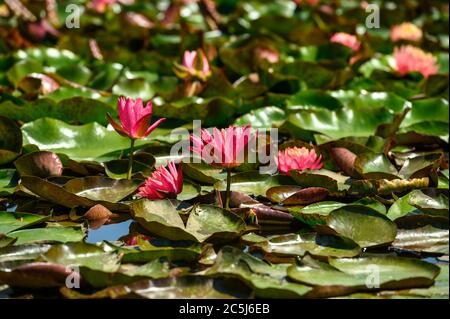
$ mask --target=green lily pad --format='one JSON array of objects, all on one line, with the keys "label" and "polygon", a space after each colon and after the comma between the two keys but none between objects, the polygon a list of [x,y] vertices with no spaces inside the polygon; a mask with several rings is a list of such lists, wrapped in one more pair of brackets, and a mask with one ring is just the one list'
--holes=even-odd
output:
[{"label": "green lily pad", "polygon": [[240,126],[251,124],[253,128],[270,128],[280,126],[286,119],[285,112],[281,109],[275,106],[267,106],[262,108],[256,109],[236,119],[234,124]]},{"label": "green lily pad", "polygon": [[148,262],[163,257],[167,258],[170,261],[181,261],[192,262],[198,260],[202,251],[200,244],[192,242],[190,242],[184,245],[176,245],[172,243],[168,245],[154,245],[148,241],[138,241],[138,247],[119,247],[118,252],[123,254],[122,262],[127,263],[139,263]]},{"label": "green lily pad", "polygon": [[281,203],[285,205],[303,205],[318,202],[324,199],[329,195],[329,191],[325,188],[321,187],[313,187],[303,188],[296,186],[276,186],[268,189],[266,195],[267,198],[276,203]]},{"label": "green lily pad", "polygon": [[2,116],[0,116],[0,136],[2,136],[0,143],[0,165],[6,164],[18,157],[21,151],[22,147],[22,133],[20,129],[13,120]]},{"label": "green lily pad", "polygon": [[209,184],[213,184],[226,178],[226,172],[223,171],[223,169],[219,168],[212,167],[212,166],[205,163],[183,163],[183,173],[188,177],[195,181],[202,183]]},{"label": "green lily pad", "polygon": [[306,286],[293,283],[285,280],[286,272],[288,265],[284,264],[276,265],[270,265],[261,260],[242,252],[238,249],[231,246],[225,246],[218,254],[215,264],[206,272],[207,275],[214,276],[228,276],[232,278],[238,278],[251,287],[254,291],[256,296],[262,298],[298,298],[303,296],[309,292],[311,288]]},{"label": "green lily pad", "polygon": [[232,295],[227,294],[216,289],[215,281],[208,278],[197,276],[183,276],[174,278],[151,280],[141,280],[128,285],[122,285],[113,287],[109,287],[89,295],[82,294],[74,290],[65,287],[61,288],[61,292],[66,298],[75,299],[88,299],[111,298],[140,298],[157,299],[178,298],[183,299],[190,298],[227,299],[232,298]]},{"label": "green lily pad", "polygon": [[116,114],[116,109],[103,102],[90,98],[77,96],[75,97],[67,98],[57,101],[47,98],[39,99],[32,102],[26,102],[22,105],[17,105],[10,101],[6,101],[0,104],[0,115],[16,120],[26,122],[34,121],[44,117],[49,117],[63,121],[67,123],[82,124],[86,124],[92,122],[97,122],[103,125],[108,124],[105,113]]},{"label": "green lily pad", "polygon": [[25,213],[13,212],[8,212],[4,211],[0,213],[0,234],[7,234],[13,231],[28,227],[34,225],[45,222],[50,216],[45,216]]},{"label": "green lily pad", "polygon": [[35,243],[48,242],[52,243],[53,242],[65,243],[70,242],[77,242],[82,240],[85,235],[84,231],[82,227],[48,227],[43,228],[29,229],[17,230],[9,233],[8,236],[17,239],[14,243],[14,245],[18,245]]},{"label": "green lily pad", "polygon": [[150,232],[171,240],[188,240],[202,242],[209,240],[221,240],[232,239],[238,236],[245,228],[245,224],[243,220],[232,213],[217,207],[206,205],[195,205],[190,212],[186,225],[184,223],[177,209],[177,203],[169,200],[158,200],[154,201],[146,200],[140,200],[131,204],[134,218],[146,229]]},{"label": "green lily pad", "polygon": [[64,189],[78,196],[86,198],[95,201],[104,201],[114,203],[116,203],[135,192],[138,187],[142,184],[141,180],[134,179],[134,180],[119,179],[114,179],[98,176],[91,176],[89,177],[72,179],[63,185]]},{"label": "green lily pad", "polygon": [[[21,185],[34,194],[50,202],[71,208],[78,207],[91,207],[100,204],[111,210],[128,210],[128,206],[120,203],[114,203],[102,200],[97,200],[99,198],[108,200],[109,199],[116,200],[120,197],[129,195],[131,185],[136,189],[138,185],[137,182],[130,181],[123,183],[125,186],[120,193],[116,195],[111,192],[111,188],[99,187],[99,185],[95,183],[105,179],[101,177],[96,177],[78,180],[71,183],[69,187],[73,187],[73,191],[79,192],[82,196],[79,196],[62,187],[41,178],[33,176],[23,176],[21,179]],[[114,179],[109,180],[104,185],[114,185]],[[96,199],[94,200],[84,196],[89,196]],[[93,188],[84,188],[87,185]],[[92,184],[86,183],[87,182],[92,182]]]},{"label": "green lily pad", "polygon": [[386,214],[386,208],[383,204],[376,200],[368,197],[364,197],[350,204],[333,201],[323,201],[305,206],[297,206],[289,207],[288,210],[295,218],[308,225],[312,226],[317,225],[326,224],[326,217],[333,211],[340,208],[344,207],[348,205],[363,205],[368,207],[384,215]]},{"label": "green lily pad", "polygon": [[102,248],[96,245],[81,242],[77,242],[64,244],[54,245],[41,256],[41,260],[51,263],[60,264],[66,266],[80,266],[95,270],[106,272],[115,272],[119,268],[120,262],[119,256],[115,253],[106,251]]},{"label": "green lily pad", "polygon": [[393,257],[367,257],[365,258],[352,258],[330,259],[330,264],[304,259],[304,264],[300,266],[292,265],[288,270],[288,276],[293,280],[300,283],[315,286],[309,295],[310,297],[328,297],[349,294],[358,291],[367,291],[385,289],[391,289],[408,288],[418,286],[426,287],[432,284],[434,280],[439,273],[439,267],[420,260],[407,258]]},{"label": "green lily pad", "polygon": [[336,191],[346,189],[349,187],[345,184],[349,177],[324,169],[318,170],[304,170],[306,171],[291,170],[289,173],[293,180],[294,179],[297,184],[303,187],[323,187],[331,191]]},{"label": "green lily pad", "polygon": [[367,136],[374,135],[377,127],[382,124],[389,124],[393,119],[393,115],[382,108],[360,108],[356,110],[344,107],[336,110],[319,109],[315,110],[300,110],[294,114],[292,114],[288,117],[288,121],[292,126],[292,135],[300,137],[312,136],[311,134],[320,133],[336,139],[348,136]]},{"label": "green lily pad", "polygon": [[9,195],[13,193],[16,185],[16,182],[14,181],[14,177],[16,173],[16,169],[0,169],[0,196],[4,196]]},{"label": "green lily pad", "polygon": [[361,250],[359,246],[356,243],[349,239],[337,236],[329,235],[323,235],[312,233],[306,233],[304,234],[290,234],[273,236],[262,242],[258,242],[254,247],[258,247],[264,251],[264,253],[280,256],[303,256],[307,252],[312,255],[316,256],[345,257],[354,257],[360,254]]},{"label": "green lily pad", "polygon": [[356,158],[354,165],[358,172],[363,176],[368,179],[383,179],[381,178],[389,179],[393,179],[398,178],[399,173],[395,167],[387,158],[384,154],[368,154],[366,153]]},{"label": "green lily pad", "polygon": [[25,245],[13,246],[9,246],[0,248],[0,263],[5,262],[33,261],[42,254],[49,250],[52,246],[49,244],[23,244]]},{"label": "green lily pad", "polygon": [[[291,185],[295,183],[289,177],[276,175],[274,176],[262,174],[256,171],[249,171],[247,172],[238,173],[232,176],[231,181],[231,190],[240,192],[245,194],[252,195],[258,195],[265,196],[268,188],[276,186],[285,185]],[[226,190],[226,181],[221,181],[214,184],[214,187],[220,190]]]},{"label": "green lily pad", "polygon": [[352,239],[359,245],[363,247],[377,246],[393,242],[397,232],[397,228],[395,224],[384,215],[366,206],[358,205],[349,205],[332,211],[327,217],[327,226],[335,231],[340,235]]},{"label": "green lily pad", "polygon": [[393,247],[397,249],[408,251],[448,254],[449,252],[449,230],[434,227],[430,225],[426,225],[426,226],[413,229],[399,229],[395,240],[392,244]]},{"label": "green lily pad", "polygon": [[63,165],[60,159],[57,154],[51,152],[45,151],[39,151],[37,152],[30,153],[21,157],[14,162],[16,168],[20,175],[27,175],[36,176],[44,178],[52,176],[58,176],[62,175]]},{"label": "green lily pad", "polygon": [[329,95],[320,91],[301,91],[290,98],[287,102],[287,110],[291,112],[293,111],[304,110],[318,109],[323,108],[331,110],[335,110],[344,107],[340,101]]},{"label": "green lily pad", "polygon": [[235,112],[235,106],[232,100],[220,97],[211,97],[207,98],[195,97],[187,97],[173,102],[160,105],[156,103],[153,107],[154,116],[162,116],[162,117],[178,119],[186,121],[201,120],[203,125],[208,126],[213,126],[222,125],[230,123],[231,118]]}]

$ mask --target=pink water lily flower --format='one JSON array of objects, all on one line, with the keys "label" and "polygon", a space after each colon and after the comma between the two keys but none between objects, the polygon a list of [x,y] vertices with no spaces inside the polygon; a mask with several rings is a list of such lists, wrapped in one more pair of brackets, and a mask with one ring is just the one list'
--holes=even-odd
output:
[{"label": "pink water lily flower", "polygon": [[283,150],[279,150],[278,157],[276,160],[278,167],[279,172],[284,175],[289,175],[289,170],[304,170],[308,169],[313,170],[321,169],[323,166],[322,160],[322,156],[317,155],[314,149],[309,150],[308,148],[304,147],[290,147]]},{"label": "pink water lily flower", "polygon": [[422,39],[423,34],[421,29],[414,24],[409,22],[404,22],[404,23],[397,25],[393,26],[391,30],[391,39],[394,43],[395,42],[403,40],[407,41],[418,42]]},{"label": "pink water lily flower", "polygon": [[164,117],[151,124],[152,110],[152,101],[148,102],[144,108],[142,99],[138,99],[135,101],[130,98],[119,97],[118,101],[118,109],[120,124],[116,123],[108,113],[107,117],[109,122],[118,133],[131,139],[139,139],[147,137],[153,130],[166,120]]},{"label": "pink water lily flower", "polygon": [[331,42],[340,44],[348,47],[354,51],[358,51],[361,47],[361,43],[356,36],[342,32],[338,32],[333,35],[330,39]]},{"label": "pink water lily flower", "polygon": [[176,195],[182,191],[183,185],[183,181],[182,164],[179,165],[178,169],[173,161],[168,162],[168,169],[163,166],[161,166],[146,180],[144,185],[139,188],[138,193],[141,197],[147,198],[153,200],[168,198],[176,198]]},{"label": "pink water lily flower", "polygon": [[214,128],[212,134],[206,129],[201,129],[201,136],[191,135],[191,139],[193,146],[191,149],[194,153],[199,154],[205,162],[214,166],[226,168],[231,168],[239,166],[244,162],[245,154],[245,150],[252,136],[251,130],[251,126],[249,125],[243,127],[235,126],[231,126],[225,129]]},{"label": "pink water lily flower", "polygon": [[204,50],[199,49],[195,51],[185,51],[183,57],[182,64],[181,66],[176,64],[174,70],[176,74],[180,77],[184,79],[195,78],[205,81],[211,74],[211,69],[207,58],[203,51]]},{"label": "pink water lily flower", "polygon": [[394,49],[394,56],[396,64],[396,68],[400,75],[404,75],[410,72],[419,72],[426,78],[434,74],[438,73],[438,65],[437,58],[430,53],[425,52],[419,48],[409,45],[399,47]]}]

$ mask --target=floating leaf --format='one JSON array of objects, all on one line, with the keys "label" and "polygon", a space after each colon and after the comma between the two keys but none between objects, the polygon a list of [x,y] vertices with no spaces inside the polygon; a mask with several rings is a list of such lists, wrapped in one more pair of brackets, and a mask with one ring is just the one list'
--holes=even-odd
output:
[{"label": "floating leaf", "polygon": [[72,242],[76,242],[80,241],[84,238],[85,234],[82,227],[48,227],[43,228],[17,230],[9,233],[7,236],[18,239],[13,243],[16,245],[28,244],[32,243],[51,242],[58,242],[63,243]]},{"label": "floating leaf", "polygon": [[32,214],[15,212],[8,212],[2,211],[4,212],[0,212],[0,234],[7,234],[15,230],[24,228],[41,223],[47,220],[50,216],[44,216]]},{"label": "floating leaf", "polygon": [[331,191],[336,191],[348,188],[346,181],[348,180],[348,176],[341,175],[331,171],[324,169],[318,170],[306,170],[304,171],[292,170],[289,172],[290,176],[294,179],[297,184],[303,187],[322,187],[327,189]]},{"label": "floating leaf", "polygon": [[449,230],[447,229],[436,228],[430,225],[426,226],[414,229],[399,229],[395,241],[391,244],[394,248],[402,250],[420,252],[449,254]]},{"label": "floating leaf", "polygon": [[57,154],[50,152],[44,151],[40,151],[24,155],[15,161],[14,164],[16,168],[20,175],[27,175],[36,176],[44,178],[52,176],[62,176],[63,165],[60,159]]},{"label": "floating leaf", "polygon": [[18,157],[21,151],[22,147],[22,133],[19,128],[15,123],[15,122],[8,118],[0,116],[0,136],[2,137],[0,140],[0,165],[6,164]]},{"label": "floating leaf", "polygon": [[279,126],[285,121],[286,117],[285,112],[281,109],[277,107],[273,106],[265,106],[267,107],[257,109],[250,112],[236,119],[234,124],[237,125],[242,126],[250,124],[254,128],[270,128]]},{"label": "floating leaf", "polygon": [[65,98],[57,102],[52,99],[46,98],[41,99],[31,102],[26,102],[20,106],[10,101],[6,101],[0,104],[0,115],[19,121],[28,122],[34,121],[44,117],[49,117],[63,121],[67,123],[82,124],[93,122],[97,122],[104,125],[108,124],[105,114],[110,113],[115,114],[116,110],[107,104],[103,102],[90,98],[75,96],[77,97]]},{"label": "floating leaf", "polygon": [[143,280],[124,286],[120,286],[110,287],[99,291],[91,295],[84,295],[71,289],[65,287],[61,288],[61,292],[66,298],[77,299],[121,298],[146,298],[151,299],[178,298],[182,299],[191,298],[198,298],[219,299],[232,298],[228,294],[218,291],[215,287],[215,281],[204,277],[196,276],[192,277],[184,277],[153,280]]},{"label": "floating leaf", "polygon": [[[258,195],[265,196],[268,188],[276,186],[294,184],[294,182],[287,177],[283,176],[273,176],[260,173],[256,171],[250,171],[248,172],[238,173],[232,176],[231,181],[231,190],[240,192],[245,194],[254,195]],[[226,181],[220,181],[214,185],[217,189],[222,190],[226,189]]]},{"label": "floating leaf", "polygon": [[[287,271],[290,278],[300,283],[315,286],[308,296],[313,297],[327,297],[343,295],[358,291],[367,291],[383,289],[394,289],[415,287],[419,286],[426,287],[432,284],[434,279],[439,273],[439,267],[420,260],[396,257],[367,257],[365,258],[353,258],[331,259],[329,264],[305,260],[305,264],[301,266],[291,266]],[[376,284],[371,281],[370,273],[371,275],[376,267],[379,276],[379,280]]]},{"label": "floating leaf", "polygon": [[238,249],[230,246],[225,246],[218,254],[215,264],[206,273],[212,276],[228,276],[232,278],[238,278],[255,290],[255,296],[262,298],[279,298],[283,297],[288,298],[300,297],[312,290],[309,287],[289,282],[285,280],[287,265],[270,265],[261,260],[242,252]]},{"label": "floating leaf", "polygon": [[329,192],[326,188],[320,187],[315,187],[303,188],[296,186],[274,186],[276,187],[268,188],[266,196],[271,200],[277,203],[281,203],[285,205],[303,205],[318,202],[324,199],[328,196]]},{"label": "floating leaf", "polygon": [[[380,124],[385,124],[390,123],[393,119],[393,115],[382,108],[375,109],[369,108],[361,108],[357,110],[346,108],[343,108],[331,111],[326,109],[310,110],[307,111],[301,110],[289,116],[288,121],[294,128],[304,132],[303,134],[309,134],[320,133],[336,139],[348,136],[368,136],[373,135]],[[294,136],[303,137],[293,129],[292,133]],[[304,135],[304,137],[312,135]]]},{"label": "floating leaf", "polygon": [[103,201],[115,203],[125,198],[135,192],[138,187],[142,184],[142,180],[130,180],[122,179],[118,180],[99,176],[93,176],[89,177],[72,179],[63,185],[64,189],[78,196],[86,198],[95,201]]},{"label": "floating leaf", "polygon": [[0,196],[4,196],[12,194],[16,185],[15,178],[16,170],[14,169],[0,169]]},{"label": "floating leaf", "polygon": [[396,225],[385,216],[374,210],[368,207],[360,205],[349,205],[332,211],[327,217],[327,225],[332,229],[342,236],[349,238],[353,240],[362,247],[366,247],[382,245],[394,241],[397,231]]},{"label": "floating leaf", "polygon": [[259,247],[267,254],[279,256],[302,256],[307,252],[312,255],[316,256],[331,257],[354,257],[360,254],[361,250],[357,244],[351,240],[342,237],[330,235],[323,235],[312,233],[307,233],[303,234],[291,234],[272,236],[265,241],[259,242],[253,247]]},{"label": "floating leaf", "polygon": [[188,240],[202,242],[207,240],[228,239],[232,239],[238,236],[245,228],[245,224],[243,220],[232,213],[217,207],[206,205],[196,205],[190,212],[189,217],[185,226],[182,219],[177,210],[176,204],[168,200],[160,200],[154,201],[144,200],[140,200],[132,204],[133,216],[142,226],[152,233],[173,240]]},{"label": "floating leaf", "polygon": [[287,102],[287,110],[292,111],[305,110],[323,108],[331,110],[335,110],[343,107],[340,101],[329,95],[320,91],[314,91],[302,91],[292,96]]},{"label": "floating leaf", "polygon": [[[91,207],[97,204],[101,204],[111,210],[128,210],[128,206],[120,203],[113,203],[102,200],[105,199],[113,199],[122,198],[130,193],[130,184],[133,185],[133,181],[127,181],[124,188],[122,188],[122,193],[111,195],[111,189],[103,187],[103,192],[95,193],[99,190],[102,190],[102,188],[96,190],[96,182],[105,178],[99,177],[94,177],[93,183],[91,184],[92,188],[84,188],[85,184],[82,182],[86,180],[72,182],[73,190],[78,192],[83,196],[79,196],[62,187],[41,178],[32,176],[24,176],[20,179],[23,186],[34,194],[50,202],[71,208],[78,207]],[[110,183],[102,184],[111,186],[118,180],[111,179]],[[84,196],[90,196],[96,200],[93,200]],[[134,185],[136,189],[138,185]],[[101,197],[101,201],[97,199]]]}]

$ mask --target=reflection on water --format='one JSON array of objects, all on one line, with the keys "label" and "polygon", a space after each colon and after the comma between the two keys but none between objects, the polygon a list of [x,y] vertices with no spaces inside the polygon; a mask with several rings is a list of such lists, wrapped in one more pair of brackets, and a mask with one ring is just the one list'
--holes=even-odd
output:
[{"label": "reflection on water", "polygon": [[104,225],[97,229],[89,229],[87,239],[86,237],[86,242],[91,243],[95,243],[103,241],[103,240],[112,241],[118,240],[121,237],[129,234],[129,227],[133,220],[131,219],[119,223]]}]

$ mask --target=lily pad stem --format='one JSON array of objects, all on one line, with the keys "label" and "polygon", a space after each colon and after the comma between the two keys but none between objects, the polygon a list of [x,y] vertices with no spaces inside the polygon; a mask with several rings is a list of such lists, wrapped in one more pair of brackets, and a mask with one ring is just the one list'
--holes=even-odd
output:
[{"label": "lily pad stem", "polygon": [[231,172],[228,168],[227,170],[227,179],[226,194],[225,205],[225,209],[229,210],[230,197],[231,181]]},{"label": "lily pad stem", "polygon": [[132,169],[132,164],[133,160],[134,150],[135,139],[130,139],[131,142],[130,149],[129,161],[128,166],[127,179],[131,179]]}]

